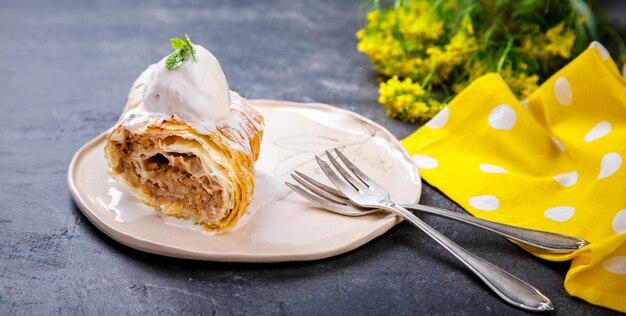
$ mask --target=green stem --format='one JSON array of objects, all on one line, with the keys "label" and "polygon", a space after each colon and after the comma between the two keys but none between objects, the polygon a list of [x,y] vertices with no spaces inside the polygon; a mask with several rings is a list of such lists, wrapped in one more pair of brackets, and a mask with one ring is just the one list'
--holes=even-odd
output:
[{"label": "green stem", "polygon": [[436,67],[432,69],[431,69],[424,79],[421,85],[422,90],[423,89],[427,86],[429,82],[432,78],[435,72],[436,68]]},{"label": "green stem", "polygon": [[435,1],[432,5],[431,14],[437,11],[439,7],[443,1],[444,0],[437,0],[439,1]]},{"label": "green stem", "polygon": [[512,47],[513,42],[513,38],[510,38],[507,43],[507,45],[504,50],[498,61],[497,66],[497,71],[499,74],[501,70],[508,54],[510,51]]}]

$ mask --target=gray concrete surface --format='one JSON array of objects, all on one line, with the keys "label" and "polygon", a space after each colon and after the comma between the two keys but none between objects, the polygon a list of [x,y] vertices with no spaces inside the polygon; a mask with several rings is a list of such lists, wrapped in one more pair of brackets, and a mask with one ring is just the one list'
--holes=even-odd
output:
[{"label": "gray concrete surface", "polygon": [[[167,38],[189,33],[194,41],[208,47],[220,60],[232,87],[247,97],[323,102],[357,112],[383,125],[401,139],[416,127],[388,119],[378,104],[375,76],[366,58],[355,50],[358,1],[127,1],[0,1],[0,203],[0,315],[73,314],[102,315],[125,314],[245,314],[258,315],[281,314],[313,315],[478,314],[506,315],[523,313],[505,304],[433,242],[404,222],[374,241],[350,253],[321,261],[274,264],[225,264],[172,259],[143,253],[114,242],[91,225],[72,202],[66,183],[66,171],[73,153],[83,144],[111,126],[118,119],[132,81],[149,64],[169,52]],[[534,258],[507,241],[481,231],[436,218],[423,217],[429,223],[470,250],[535,284],[554,300],[560,315],[609,314],[613,312],[568,296],[562,285],[569,263],[553,263]],[[460,210],[433,187],[425,186],[423,203]]]}]

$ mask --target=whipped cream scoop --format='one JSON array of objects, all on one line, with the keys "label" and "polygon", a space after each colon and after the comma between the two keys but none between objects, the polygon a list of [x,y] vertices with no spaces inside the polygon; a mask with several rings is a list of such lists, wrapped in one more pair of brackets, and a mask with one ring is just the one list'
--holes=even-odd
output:
[{"label": "whipped cream scoop", "polygon": [[197,125],[214,124],[214,122],[227,118],[230,112],[230,99],[229,86],[218,60],[207,50],[203,46],[193,44],[197,59],[189,58],[174,70],[168,70],[165,65],[166,57],[157,63],[149,67],[142,107],[142,111],[165,116],[176,115],[188,124]]}]

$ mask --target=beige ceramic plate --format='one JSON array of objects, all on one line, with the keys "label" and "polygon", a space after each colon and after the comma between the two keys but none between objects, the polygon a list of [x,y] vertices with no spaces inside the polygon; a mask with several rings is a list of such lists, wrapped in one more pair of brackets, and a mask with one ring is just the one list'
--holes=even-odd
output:
[{"label": "beige ceramic plate", "polygon": [[91,222],[110,237],[128,246],[147,252],[174,257],[214,261],[247,262],[271,262],[320,259],[350,251],[379,236],[398,223],[398,219],[390,215],[373,215],[357,218],[339,216],[320,209],[287,189],[283,182],[290,179],[289,174],[294,168],[324,180],[314,161],[314,156],[334,147],[344,148],[344,153],[369,174],[390,190],[392,197],[400,202],[418,202],[421,190],[421,182],[416,166],[395,138],[381,126],[354,113],[321,104],[308,104],[262,100],[253,100],[253,105],[264,115],[266,127],[260,157],[256,164],[257,181],[254,199],[248,211],[233,229],[223,234],[206,233],[198,230],[180,220],[156,215],[137,216],[134,220],[123,219],[125,212],[152,211],[137,200],[129,199],[124,203],[116,202],[124,187],[112,182],[104,155],[104,136],[100,135],[85,145],[75,154],[68,171],[68,184],[77,205]]}]

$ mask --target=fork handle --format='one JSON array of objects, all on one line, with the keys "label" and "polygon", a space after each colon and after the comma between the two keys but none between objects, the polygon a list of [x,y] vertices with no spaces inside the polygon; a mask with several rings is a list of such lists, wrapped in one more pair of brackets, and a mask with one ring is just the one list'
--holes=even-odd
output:
[{"label": "fork handle", "polygon": [[543,231],[530,229],[489,221],[465,214],[434,207],[418,204],[400,204],[402,208],[413,210],[454,220],[474,226],[497,234],[525,245],[550,253],[560,253],[564,254],[571,253],[589,244],[590,243],[582,239],[565,235]]},{"label": "fork handle", "polygon": [[464,264],[472,271],[488,286],[499,296],[507,302],[523,309],[536,312],[543,312],[553,310],[552,302],[536,288],[524,281],[466,250],[443,235],[401,206],[391,203],[382,207],[402,217],[415,226],[419,228],[447,250]]}]

